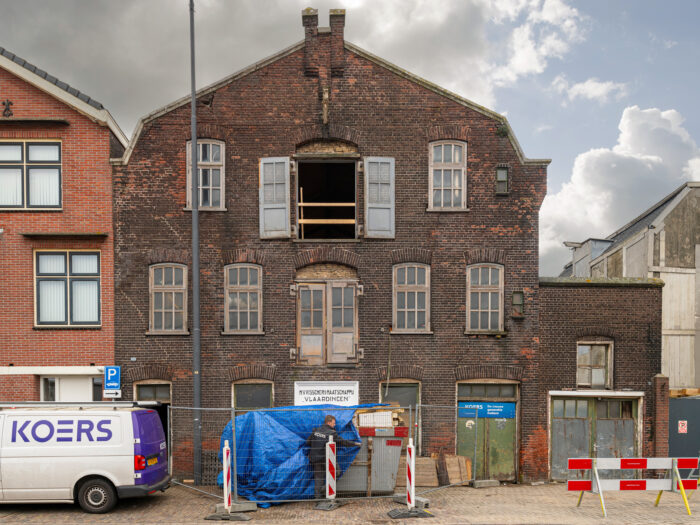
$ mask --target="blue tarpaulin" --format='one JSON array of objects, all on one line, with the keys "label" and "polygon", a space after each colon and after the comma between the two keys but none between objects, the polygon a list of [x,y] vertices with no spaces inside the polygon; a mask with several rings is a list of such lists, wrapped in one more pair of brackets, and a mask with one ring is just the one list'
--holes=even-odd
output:
[{"label": "blue tarpaulin", "polygon": [[[314,428],[322,426],[326,415],[334,415],[337,429],[340,438],[353,441],[360,441],[359,433],[352,423],[353,409],[383,406],[377,403],[348,407],[341,407],[336,405],[292,406],[249,412],[236,417],[237,481],[238,494],[251,501],[262,502],[274,500],[309,499],[314,498],[314,482],[306,441]],[[347,470],[360,448],[339,448],[337,455],[338,479]],[[220,442],[219,460],[223,460],[223,446],[227,439],[232,447],[232,425],[229,421],[222,434]],[[223,471],[217,478],[219,486],[223,487]]]}]

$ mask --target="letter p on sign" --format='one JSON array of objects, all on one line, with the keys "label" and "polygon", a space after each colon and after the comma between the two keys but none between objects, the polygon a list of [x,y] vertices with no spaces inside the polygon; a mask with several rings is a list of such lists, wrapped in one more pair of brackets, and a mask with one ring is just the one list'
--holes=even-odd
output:
[{"label": "letter p on sign", "polygon": [[104,372],[104,390],[116,390],[120,389],[120,366],[106,366]]}]

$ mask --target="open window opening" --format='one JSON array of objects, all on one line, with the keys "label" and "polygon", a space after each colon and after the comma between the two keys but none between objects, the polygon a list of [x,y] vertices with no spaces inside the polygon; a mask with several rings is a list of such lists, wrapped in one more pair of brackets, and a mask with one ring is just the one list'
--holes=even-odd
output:
[{"label": "open window opening", "polygon": [[356,193],[355,162],[305,162],[298,165],[298,213],[299,233],[300,239],[356,239]]}]

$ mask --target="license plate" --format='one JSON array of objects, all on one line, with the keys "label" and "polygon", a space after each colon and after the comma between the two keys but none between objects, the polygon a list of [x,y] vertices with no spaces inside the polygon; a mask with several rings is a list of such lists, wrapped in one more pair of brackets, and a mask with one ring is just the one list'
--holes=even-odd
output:
[{"label": "license plate", "polygon": [[158,460],[158,458],[156,457],[151,458],[147,459],[147,465],[149,466],[157,464]]}]

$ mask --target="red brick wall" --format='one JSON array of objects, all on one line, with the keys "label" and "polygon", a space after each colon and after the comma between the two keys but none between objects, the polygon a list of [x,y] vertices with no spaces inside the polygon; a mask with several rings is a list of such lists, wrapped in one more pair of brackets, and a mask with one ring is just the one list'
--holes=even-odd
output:
[{"label": "red brick wall", "polygon": [[[62,141],[62,211],[0,211],[0,227],[5,230],[0,236],[0,288],[3,292],[3,299],[0,303],[0,366],[29,366],[104,365],[113,363],[114,335],[112,194],[110,155],[110,134],[109,129],[92,121],[65,104],[0,68],[0,96],[13,102],[13,117],[4,118],[0,131],[0,139],[56,139]],[[34,329],[34,311],[33,249],[99,249],[101,256],[101,329]],[[53,237],[39,239],[22,236],[23,232],[104,232],[106,237],[84,238]],[[10,123],[19,119],[43,119],[64,119],[67,123]],[[0,390],[1,400],[6,390]]]},{"label": "red brick wall", "polygon": [[33,401],[40,401],[40,383],[39,376],[33,375],[0,375],[0,402]]}]

